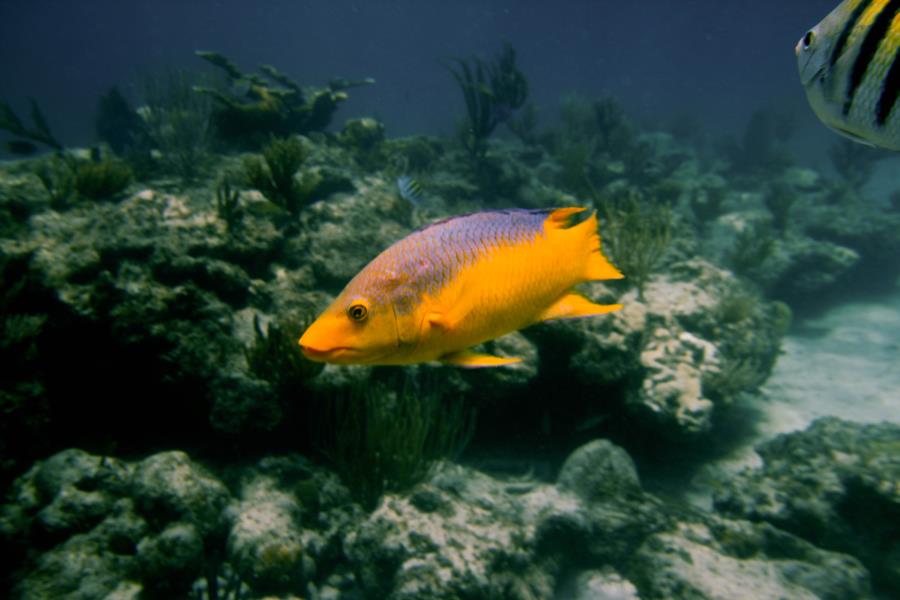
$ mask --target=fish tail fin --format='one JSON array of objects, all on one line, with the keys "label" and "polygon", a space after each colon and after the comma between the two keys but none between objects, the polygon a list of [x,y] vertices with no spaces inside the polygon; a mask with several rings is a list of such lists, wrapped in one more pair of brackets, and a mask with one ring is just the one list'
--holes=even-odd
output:
[{"label": "fish tail fin", "polygon": [[585,280],[593,280],[621,279],[625,276],[613,265],[601,251],[601,242],[598,230],[598,223],[596,212],[592,212],[589,218],[576,227],[582,228],[585,241],[584,247],[587,253],[585,264]]},{"label": "fish tail fin", "polygon": [[[583,264],[585,265],[583,276],[585,281],[594,280],[621,279],[623,275],[615,266],[611,264],[601,250],[601,242],[598,232],[598,221],[595,210],[591,212],[589,216],[579,222],[575,222],[574,216],[585,211],[584,207],[564,207],[553,210],[548,216],[545,225],[547,229],[566,229],[571,230],[572,239],[576,246],[584,252]],[[582,256],[579,250],[578,256]]]}]

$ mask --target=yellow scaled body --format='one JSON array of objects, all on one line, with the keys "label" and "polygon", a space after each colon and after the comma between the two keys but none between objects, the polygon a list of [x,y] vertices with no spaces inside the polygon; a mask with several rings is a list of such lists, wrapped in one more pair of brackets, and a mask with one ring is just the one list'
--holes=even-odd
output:
[{"label": "yellow scaled body", "polygon": [[327,310],[305,331],[299,342],[306,356],[314,360],[344,364],[371,364],[394,365],[439,360],[445,363],[476,367],[509,364],[521,359],[475,354],[468,348],[540,321],[598,315],[618,309],[620,305],[597,305],[571,290],[573,286],[586,281],[623,277],[601,254],[595,214],[577,223],[575,217],[583,208],[564,208],[551,211],[512,210],[474,213],[433,224],[393,244],[364,268],[346,287]]}]

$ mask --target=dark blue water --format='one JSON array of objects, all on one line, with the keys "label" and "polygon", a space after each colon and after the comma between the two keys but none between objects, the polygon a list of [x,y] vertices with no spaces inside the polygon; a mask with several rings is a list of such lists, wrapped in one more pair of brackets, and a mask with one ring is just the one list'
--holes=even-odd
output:
[{"label": "dark blue water", "polygon": [[115,84],[137,96],[134,86],[139,74],[171,65],[195,69],[207,67],[192,54],[197,49],[219,50],[248,72],[258,64],[271,63],[303,84],[321,84],[335,76],[377,78],[377,85],[353,91],[337,120],[356,115],[376,115],[386,123],[389,135],[448,132],[463,112],[457,87],[439,61],[451,56],[491,56],[505,39],[513,43],[543,119],[553,119],[561,94],[576,91],[591,97],[609,93],[624,102],[632,116],[653,122],[684,113],[699,118],[712,133],[741,131],[750,113],[762,104],[797,113],[803,134],[824,135],[807,108],[796,75],[793,51],[794,42],[833,7],[833,0],[764,1],[721,0],[617,2],[608,0],[537,1],[310,1],[170,0],[93,0],[82,2],[51,0],[3,0],[0,4],[0,96],[22,111],[29,96],[39,100],[59,137],[68,145],[94,142],[92,121],[98,96]]}]

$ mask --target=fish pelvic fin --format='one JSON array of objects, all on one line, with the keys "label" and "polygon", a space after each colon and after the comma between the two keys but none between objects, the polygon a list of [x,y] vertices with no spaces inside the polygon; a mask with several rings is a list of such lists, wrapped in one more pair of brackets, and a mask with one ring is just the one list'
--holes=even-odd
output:
[{"label": "fish pelvic fin", "polygon": [[565,295],[541,313],[537,318],[535,322],[539,322],[551,320],[570,319],[587,317],[600,315],[618,310],[622,308],[622,304],[603,305],[594,303],[581,295],[573,292]]},{"label": "fish pelvic fin", "polygon": [[470,349],[466,349],[447,354],[439,358],[440,362],[447,365],[459,366],[469,368],[479,368],[505,366],[521,362],[522,358],[512,357],[501,357],[475,352]]}]

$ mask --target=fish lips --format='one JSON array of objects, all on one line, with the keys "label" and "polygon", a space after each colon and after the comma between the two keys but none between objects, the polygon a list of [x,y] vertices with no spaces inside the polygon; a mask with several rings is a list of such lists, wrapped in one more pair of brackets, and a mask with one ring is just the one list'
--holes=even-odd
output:
[{"label": "fish lips", "polygon": [[303,344],[302,338],[300,341],[301,352],[309,359],[318,362],[329,362],[333,363],[348,362],[353,362],[354,356],[359,356],[359,351],[350,347],[336,347],[324,349],[315,348],[311,346]]},{"label": "fish lips", "polygon": [[325,349],[319,349],[301,344],[301,351],[305,357],[312,361],[336,364],[349,365],[374,364],[379,364],[388,354],[387,352],[377,353],[365,352],[360,349],[351,347],[337,347]]}]

